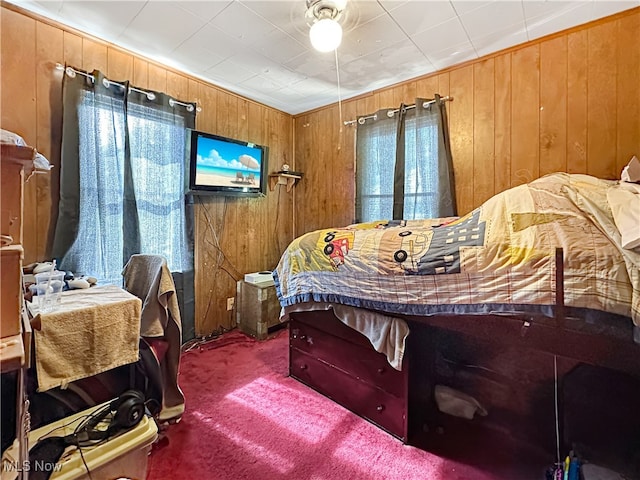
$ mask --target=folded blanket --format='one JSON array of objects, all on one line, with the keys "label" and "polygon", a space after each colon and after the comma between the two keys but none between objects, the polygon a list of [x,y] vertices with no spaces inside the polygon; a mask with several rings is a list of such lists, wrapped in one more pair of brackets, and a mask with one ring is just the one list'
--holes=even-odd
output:
[{"label": "folded blanket", "polygon": [[36,368],[38,380],[38,391],[42,392],[57,387],[65,388],[70,382],[95,375],[103,372],[138,360],[141,302],[137,297],[115,286],[99,286],[94,288],[63,292],[61,306],[55,311],[37,314],[32,323],[34,327]]},{"label": "folded blanket", "polygon": [[124,268],[122,273],[124,278],[125,288],[143,301],[140,335],[148,339],[161,339],[167,342],[167,348],[164,355],[159,360],[162,376],[162,387],[163,395],[162,408],[158,418],[162,421],[177,418],[181,416],[184,410],[184,396],[178,384],[182,331],[180,314],[174,281],[164,256],[137,254],[131,256]]}]

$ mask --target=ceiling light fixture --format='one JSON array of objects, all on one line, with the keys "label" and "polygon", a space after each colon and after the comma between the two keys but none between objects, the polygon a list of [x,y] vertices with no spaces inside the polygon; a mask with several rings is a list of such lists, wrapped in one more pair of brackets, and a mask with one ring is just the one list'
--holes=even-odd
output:
[{"label": "ceiling light fixture", "polygon": [[346,5],[346,0],[306,0],[307,7],[306,18],[311,28],[309,34],[312,46],[317,50],[321,52],[328,52],[336,50],[340,44],[342,39],[342,28],[338,20],[339,20]]}]

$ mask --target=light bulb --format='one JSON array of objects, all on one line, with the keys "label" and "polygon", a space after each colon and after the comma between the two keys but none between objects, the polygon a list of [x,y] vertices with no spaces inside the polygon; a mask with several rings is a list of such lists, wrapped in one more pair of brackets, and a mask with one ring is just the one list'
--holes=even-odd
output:
[{"label": "light bulb", "polygon": [[312,46],[317,50],[321,52],[327,52],[335,50],[340,45],[342,37],[342,29],[339,23],[332,19],[328,18],[324,18],[317,21],[311,26],[309,35]]}]

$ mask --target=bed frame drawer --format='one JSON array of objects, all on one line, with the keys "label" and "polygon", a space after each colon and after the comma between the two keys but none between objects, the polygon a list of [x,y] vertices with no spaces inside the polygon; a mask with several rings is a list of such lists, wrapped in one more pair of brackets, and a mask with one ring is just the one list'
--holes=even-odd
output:
[{"label": "bed frame drawer", "polygon": [[359,345],[370,350],[371,344],[364,335],[342,323],[335,315],[331,309],[325,311],[316,311],[294,312],[290,313],[290,318],[301,324],[305,324],[336,337],[343,339],[355,345]]},{"label": "bed frame drawer", "polygon": [[290,372],[291,376],[330,398],[358,415],[368,420],[405,442],[407,438],[407,403],[405,397],[398,398],[383,391],[378,388],[334,367],[327,363],[296,348],[292,347],[290,351]]},{"label": "bed frame drawer", "polygon": [[348,374],[399,398],[406,396],[407,383],[406,364],[401,372],[391,367],[385,355],[375,351],[365,337],[368,347],[353,344],[343,339],[329,334],[301,322],[293,321],[290,326],[290,346],[330,364]]}]

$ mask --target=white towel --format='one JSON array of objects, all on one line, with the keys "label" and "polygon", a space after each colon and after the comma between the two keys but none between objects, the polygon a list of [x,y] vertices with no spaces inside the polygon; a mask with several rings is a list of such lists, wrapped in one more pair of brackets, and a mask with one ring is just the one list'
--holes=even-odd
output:
[{"label": "white towel", "polygon": [[34,326],[36,368],[38,380],[38,391],[44,391],[57,387],[66,387],[70,382],[95,375],[114,368],[138,361],[138,355],[141,303],[139,299],[118,287],[109,285],[80,290],[73,290],[62,293],[61,305],[57,310],[36,315],[32,322]]}]

